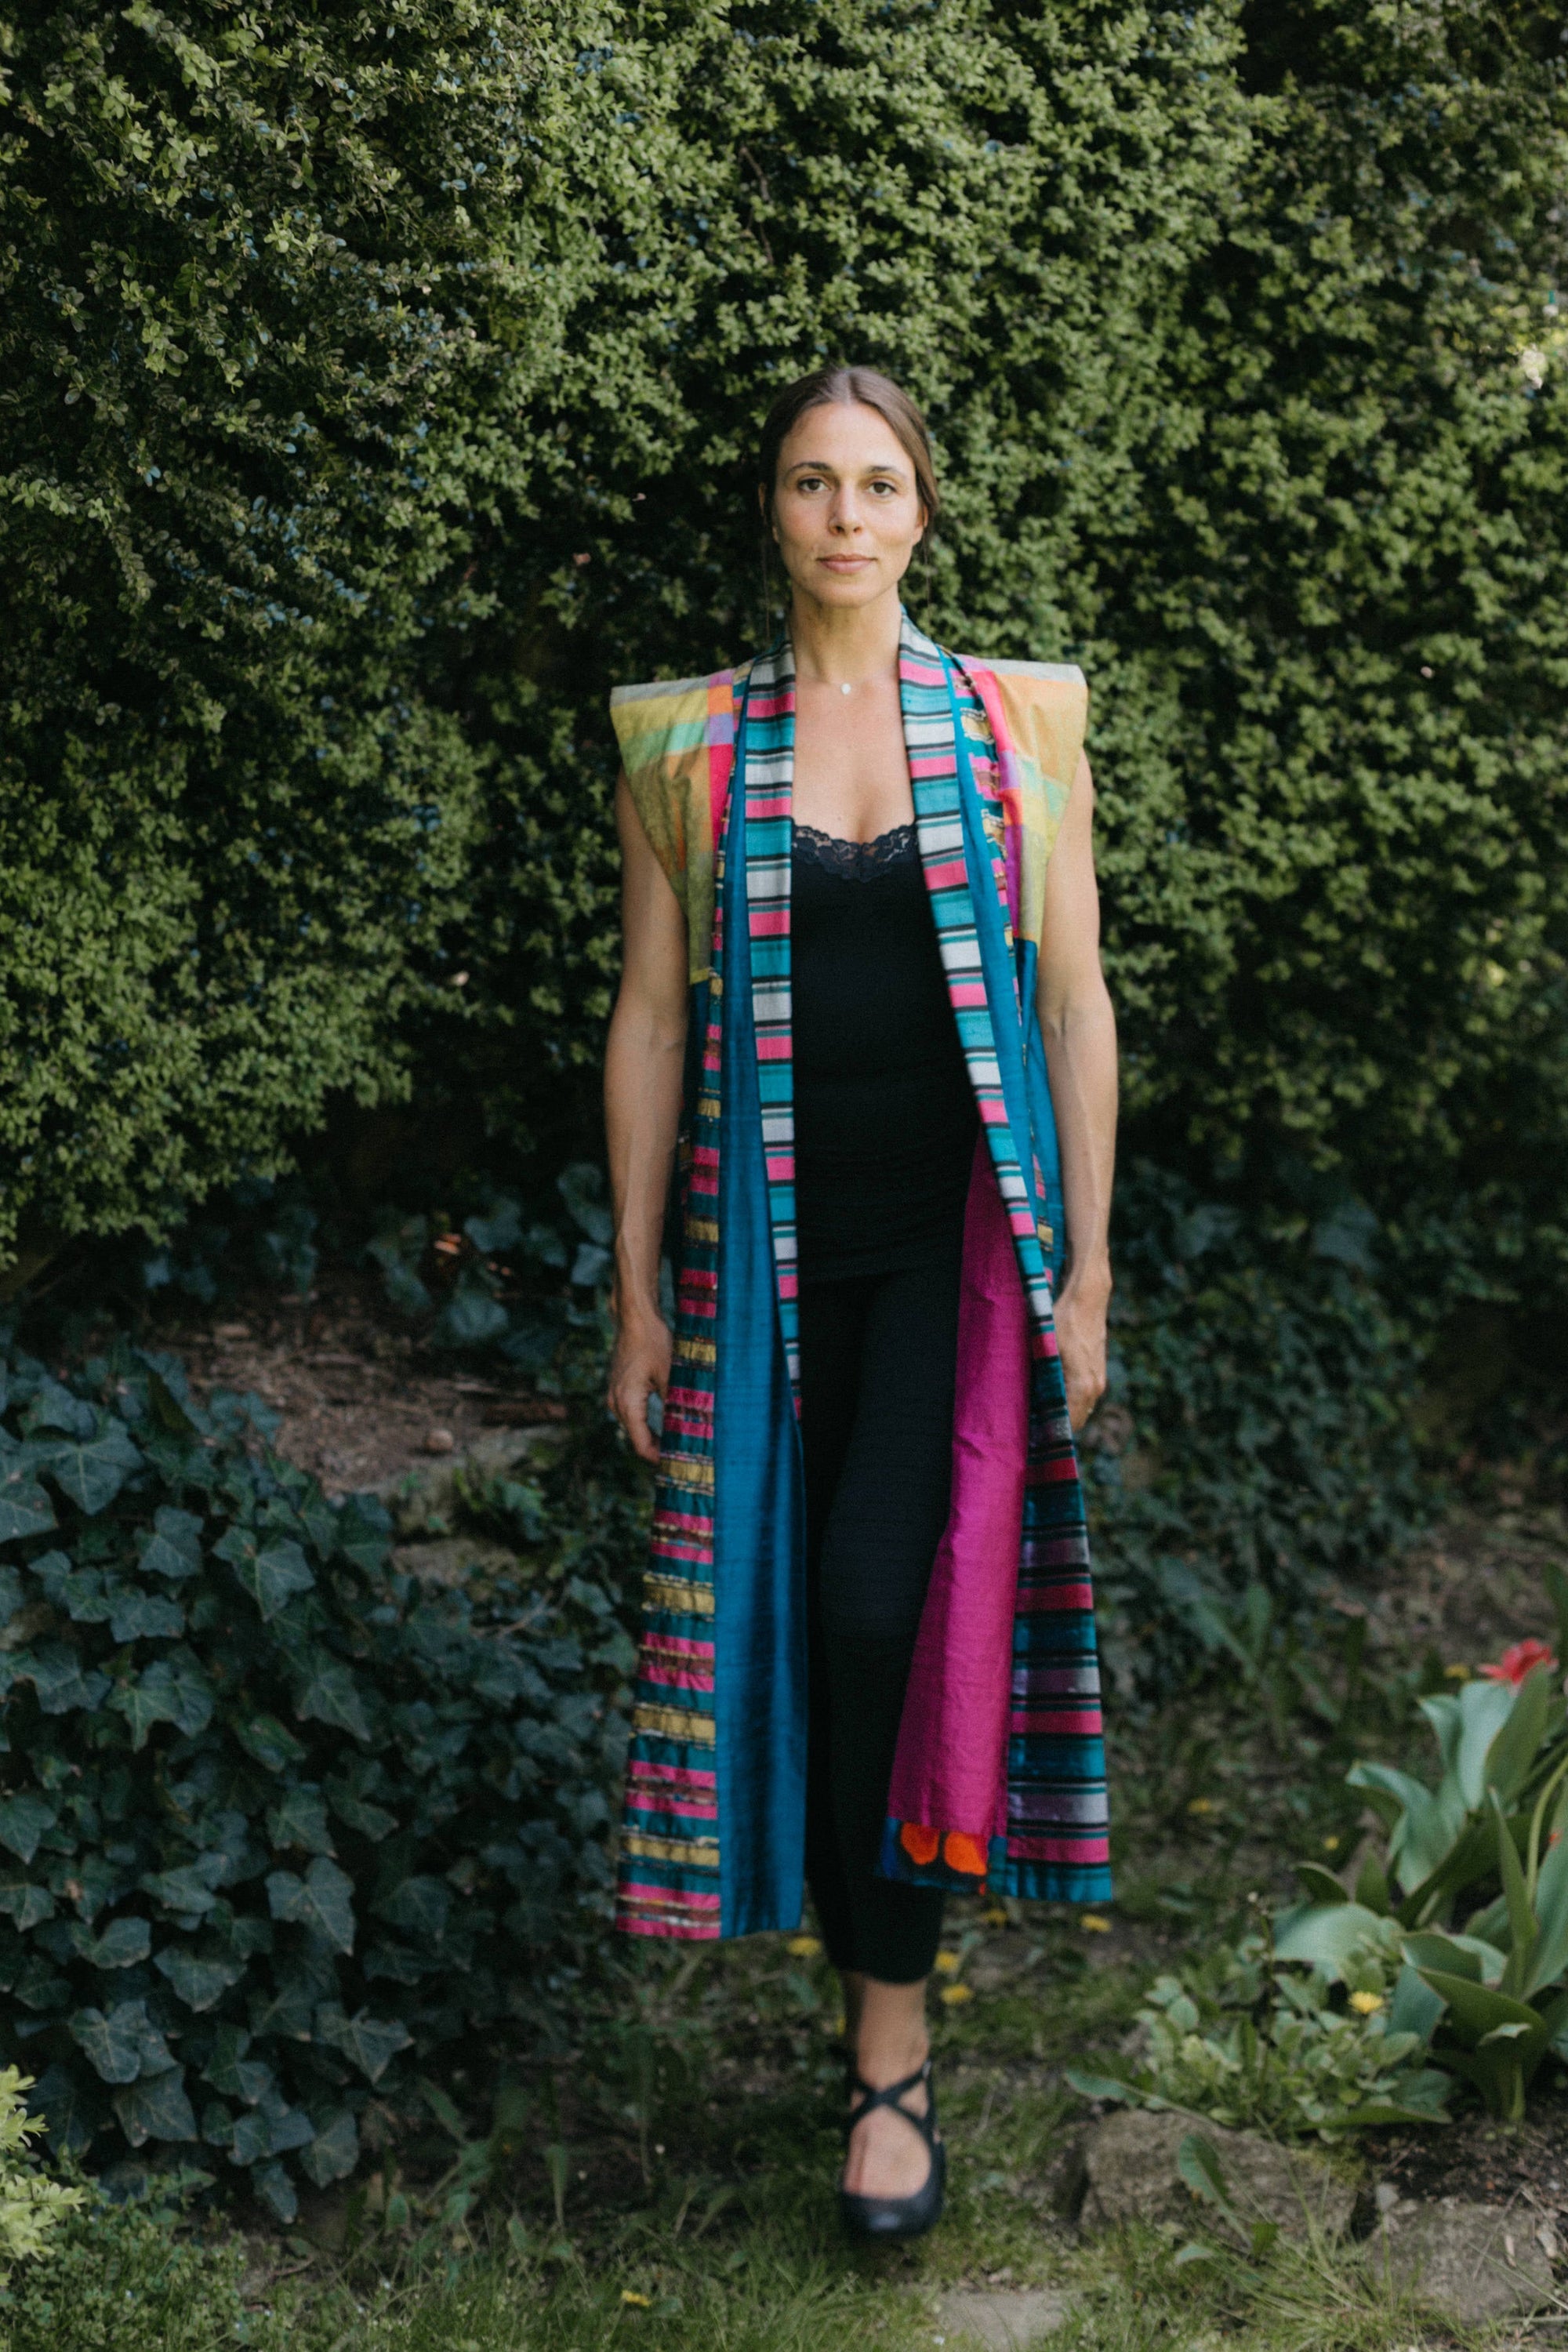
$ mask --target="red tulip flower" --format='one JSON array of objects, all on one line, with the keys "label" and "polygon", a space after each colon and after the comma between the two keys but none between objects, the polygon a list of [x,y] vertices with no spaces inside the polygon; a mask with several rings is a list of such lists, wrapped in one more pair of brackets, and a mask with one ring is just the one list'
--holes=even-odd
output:
[{"label": "red tulip flower", "polygon": [[1542,1664],[1554,1669],[1558,1662],[1549,1644],[1534,1637],[1528,1637],[1507,1648],[1499,1661],[1479,1666],[1477,1672],[1482,1677],[1519,1686],[1535,1666]]}]

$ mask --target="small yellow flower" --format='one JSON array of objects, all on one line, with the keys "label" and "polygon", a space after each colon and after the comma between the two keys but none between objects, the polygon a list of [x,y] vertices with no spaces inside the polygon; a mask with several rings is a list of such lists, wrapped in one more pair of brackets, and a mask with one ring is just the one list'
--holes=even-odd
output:
[{"label": "small yellow flower", "polygon": [[1384,1997],[1369,1991],[1358,1990],[1350,1995],[1350,2006],[1362,2016],[1371,2016],[1382,2011],[1384,2006]]},{"label": "small yellow flower", "polygon": [[1200,1797],[1190,1801],[1185,1809],[1189,1815],[1201,1816],[1209,1814],[1218,1810],[1216,1801],[1211,1798]]},{"label": "small yellow flower", "polygon": [[1093,1933],[1110,1933],[1110,1922],[1101,1915],[1087,1913],[1080,1916],[1079,1925],[1083,1930]]},{"label": "small yellow flower", "polygon": [[809,1935],[800,1935],[790,1939],[786,1947],[789,1956],[798,1958],[809,1958],[817,1955],[823,1948],[820,1939]]},{"label": "small yellow flower", "polygon": [[1453,1663],[1446,1665],[1443,1670],[1446,1678],[1458,1681],[1466,1681],[1471,1677],[1471,1669],[1468,1664],[1461,1663]]},{"label": "small yellow flower", "polygon": [[942,2003],[949,2006],[958,2006],[973,1999],[973,1988],[965,1984],[954,1983],[942,1987],[940,1997]]},{"label": "small yellow flower", "polygon": [[832,2030],[835,2036],[840,2038],[844,2036],[847,2031],[847,2017],[841,2012],[834,2021]]},{"label": "small yellow flower", "polygon": [[949,1976],[957,1975],[962,1966],[960,1955],[952,1950],[942,1949],[936,1956],[934,1965],[939,1973]]},{"label": "small yellow flower", "polygon": [[625,2305],[646,2309],[652,2307],[652,2300],[648,2295],[626,2289],[621,2291],[621,2301]]},{"label": "small yellow flower", "polygon": [[1324,1836],[1321,1842],[1323,1851],[1330,1853],[1336,1851],[1342,1843],[1341,1837],[1334,1832]]},{"label": "small yellow flower", "polygon": [[992,1928],[1004,1928],[1009,1924],[1008,1916],[1005,1908],[997,1906],[986,1909],[982,1915],[983,1925]]}]

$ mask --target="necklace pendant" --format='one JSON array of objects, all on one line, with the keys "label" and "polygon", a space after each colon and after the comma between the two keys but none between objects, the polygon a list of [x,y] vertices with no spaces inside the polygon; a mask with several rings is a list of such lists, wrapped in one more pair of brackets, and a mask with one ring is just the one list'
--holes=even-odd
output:
[{"label": "necklace pendant", "polygon": [[847,697],[851,694],[852,688],[851,684],[844,682],[841,686],[841,693]]}]

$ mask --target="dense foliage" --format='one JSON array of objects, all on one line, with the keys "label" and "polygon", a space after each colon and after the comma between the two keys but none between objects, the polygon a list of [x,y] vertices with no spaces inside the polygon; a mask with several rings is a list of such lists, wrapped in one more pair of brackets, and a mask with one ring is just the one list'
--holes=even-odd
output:
[{"label": "dense foliage", "polygon": [[241,2167],[280,2215],[294,2210],[293,2168],[321,2185],[353,2169],[367,2105],[399,2099],[423,2054],[498,2018],[539,2013],[538,1965],[605,1881],[606,1794],[624,1746],[625,1676],[634,1654],[595,1573],[593,1513],[515,1477],[490,1497],[534,1571],[468,1579],[460,1589],[424,1588],[391,1565],[388,1516],[371,1497],[332,1507],[314,1482],[258,1444],[258,1400],[191,1401],[174,1362],[117,1349],[66,1384],[12,1349],[0,1429],[0,1685],[7,1698],[0,1764],[0,2032],[33,2072],[53,2146],[104,2162],[135,2149]]},{"label": "dense foliage", "polygon": [[1139,1144],[1200,1181],[1277,1196],[1313,1165],[1369,1201],[1435,1285],[1505,1288],[1528,1243],[1538,1285],[1562,1258],[1556,1183],[1568,1099],[1561,1040],[1564,381],[1554,301],[1568,102],[1555,25],[1526,5],[1067,6],[694,0],[652,16],[628,0],[581,0],[540,15],[437,0],[293,12],[185,0],[170,11],[34,10],[10,35],[0,183],[0,556],[5,577],[5,1210],[37,1234],[161,1220],[215,1179],[270,1164],[331,1094],[395,1095],[410,1065],[444,1131],[581,1148],[614,954],[606,688],[733,657],[764,625],[743,453],[772,386],[835,350],[891,364],[929,404],[942,448],[951,516],[913,601],[958,645],[1079,658],[1093,676],[1110,937]]}]

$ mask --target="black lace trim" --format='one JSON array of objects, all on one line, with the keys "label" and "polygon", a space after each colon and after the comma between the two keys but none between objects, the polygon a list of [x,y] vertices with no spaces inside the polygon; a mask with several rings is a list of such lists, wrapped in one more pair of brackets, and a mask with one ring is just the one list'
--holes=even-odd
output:
[{"label": "black lace trim", "polygon": [[821,869],[842,878],[861,879],[893,867],[917,854],[917,827],[912,822],[894,828],[868,842],[853,842],[797,823],[794,828],[795,854],[804,856]]}]

